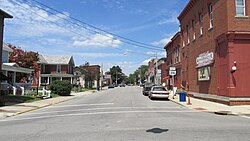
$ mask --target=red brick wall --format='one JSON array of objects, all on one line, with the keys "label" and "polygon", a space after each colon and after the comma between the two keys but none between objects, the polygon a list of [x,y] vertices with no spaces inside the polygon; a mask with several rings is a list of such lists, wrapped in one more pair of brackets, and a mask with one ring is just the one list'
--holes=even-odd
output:
[{"label": "red brick wall", "polygon": [[[250,17],[240,18],[235,17],[236,10],[235,5],[235,0],[227,0],[227,9],[229,25],[228,28],[229,31],[250,31],[250,26],[249,21],[250,23]],[[246,16],[250,16],[250,0],[245,0],[246,4]]]}]

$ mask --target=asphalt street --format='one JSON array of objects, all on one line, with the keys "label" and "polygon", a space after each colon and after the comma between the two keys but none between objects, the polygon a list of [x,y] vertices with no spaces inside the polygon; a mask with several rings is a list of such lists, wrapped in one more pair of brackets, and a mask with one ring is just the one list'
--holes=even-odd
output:
[{"label": "asphalt street", "polygon": [[244,118],[237,116],[222,116],[186,108],[167,100],[151,100],[141,94],[142,88],[135,86],[124,87],[111,89],[97,93],[84,96],[59,104],[51,106],[30,112],[16,116],[0,120],[0,140],[3,141],[74,141],[162,141],[209,141],[231,141],[239,140],[250,141],[250,119]]}]

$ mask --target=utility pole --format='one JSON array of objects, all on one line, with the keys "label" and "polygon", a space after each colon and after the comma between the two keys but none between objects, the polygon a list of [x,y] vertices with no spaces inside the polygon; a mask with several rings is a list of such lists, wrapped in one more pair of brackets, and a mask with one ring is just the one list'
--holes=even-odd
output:
[{"label": "utility pole", "polygon": [[117,84],[117,69],[116,71],[116,86]]}]

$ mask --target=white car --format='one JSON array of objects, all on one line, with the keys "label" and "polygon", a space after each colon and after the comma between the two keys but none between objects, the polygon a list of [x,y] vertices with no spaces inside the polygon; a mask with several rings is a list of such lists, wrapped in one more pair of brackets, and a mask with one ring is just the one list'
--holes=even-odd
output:
[{"label": "white car", "polygon": [[150,91],[149,93],[149,97],[150,99],[157,98],[163,98],[168,99],[169,97],[169,91],[165,89],[167,88],[160,86],[153,86]]}]

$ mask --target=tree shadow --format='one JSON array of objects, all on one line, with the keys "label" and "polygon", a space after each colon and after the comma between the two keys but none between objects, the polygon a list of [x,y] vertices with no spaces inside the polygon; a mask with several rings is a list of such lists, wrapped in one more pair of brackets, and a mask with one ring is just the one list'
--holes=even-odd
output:
[{"label": "tree shadow", "polygon": [[170,130],[168,129],[154,128],[146,130],[146,132],[151,132],[152,133],[159,134],[164,132],[168,132]]}]

